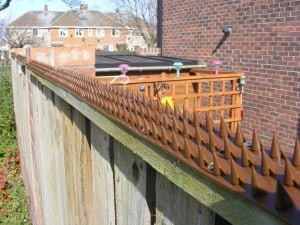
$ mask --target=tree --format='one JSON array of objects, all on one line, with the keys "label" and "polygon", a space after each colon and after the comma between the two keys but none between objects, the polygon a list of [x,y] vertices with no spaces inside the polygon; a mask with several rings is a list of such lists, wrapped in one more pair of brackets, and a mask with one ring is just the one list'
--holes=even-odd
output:
[{"label": "tree", "polygon": [[42,38],[36,37],[33,36],[33,31],[30,29],[25,29],[9,28],[11,29],[6,29],[5,33],[3,37],[5,41],[9,44],[10,48],[23,48],[23,47],[28,45],[32,47],[36,47],[41,45],[43,42]]},{"label": "tree", "polygon": [[149,47],[155,46],[156,42],[156,34],[157,12],[157,0],[112,0],[115,4],[120,12],[120,16],[123,17],[123,21],[124,25],[128,27],[132,27],[139,32]]}]

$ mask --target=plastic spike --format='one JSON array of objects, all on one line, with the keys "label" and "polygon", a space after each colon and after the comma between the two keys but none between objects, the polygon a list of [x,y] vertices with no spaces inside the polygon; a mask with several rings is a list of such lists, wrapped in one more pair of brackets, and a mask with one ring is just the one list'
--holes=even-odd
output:
[{"label": "plastic spike", "polygon": [[152,120],[152,130],[151,128],[152,134],[152,138],[155,140],[159,139],[158,138],[158,133],[157,128],[154,122]]},{"label": "plastic spike", "polygon": [[146,118],[144,118],[144,128],[143,132],[147,137],[149,134],[150,127],[148,122]]},{"label": "plastic spike", "polygon": [[137,124],[139,132],[140,131],[144,130],[144,124],[140,116],[136,116]]},{"label": "plastic spike", "polygon": [[284,184],[289,187],[295,186],[294,185],[295,182],[298,185],[300,185],[300,176],[297,171],[296,168],[294,168],[292,164],[287,157],[285,160],[284,183]]},{"label": "plastic spike", "polygon": [[244,139],[240,124],[239,122],[236,130],[235,139],[235,144],[239,146],[242,146],[244,142]]},{"label": "plastic spike", "polygon": [[189,113],[184,103],[183,105],[183,119],[186,121],[190,120],[189,119]]},{"label": "plastic spike", "polygon": [[174,117],[177,119],[179,119],[180,116],[180,112],[177,105],[175,103],[174,105]]},{"label": "plastic spike", "polygon": [[185,137],[189,137],[190,136],[190,132],[188,124],[186,120],[184,120],[183,123],[183,134]]},{"label": "plastic spike", "polygon": [[280,145],[279,142],[277,135],[274,133],[273,132],[273,137],[272,141],[270,157],[271,158],[276,162],[280,163],[282,154],[282,150]]},{"label": "plastic spike", "polygon": [[224,119],[222,115],[220,121],[220,126],[219,130],[220,134],[219,134],[221,138],[227,137],[229,134],[229,132]]},{"label": "plastic spike", "polygon": [[194,107],[193,112],[193,118],[194,126],[196,127],[200,126],[200,123],[198,113],[196,109]]},{"label": "plastic spike", "polygon": [[231,144],[231,142],[230,142],[228,137],[226,136],[225,135],[224,142],[224,158],[226,159],[230,159],[232,158],[232,154],[235,158],[238,157],[234,154],[233,153],[233,146]]},{"label": "plastic spike", "polygon": [[135,127],[136,121],[136,117],[134,113],[133,112],[129,112],[130,125],[133,127]]},{"label": "plastic spike", "polygon": [[161,115],[156,109],[155,112],[155,123],[156,125],[160,125],[161,123]]},{"label": "plastic spike", "polygon": [[167,145],[168,143],[168,139],[166,130],[162,125],[161,127],[161,142],[163,145]]},{"label": "plastic spike", "polygon": [[172,115],[171,114],[172,109],[171,108],[168,102],[167,103],[165,109],[165,114],[168,116]]},{"label": "plastic spike", "polygon": [[213,131],[213,122],[211,116],[210,118],[208,111],[206,114],[206,126],[207,132]]},{"label": "plastic spike", "polygon": [[297,137],[295,144],[294,153],[293,152],[292,164],[297,168],[295,169],[300,169],[300,142],[298,138]]},{"label": "plastic spike", "polygon": [[216,143],[214,135],[214,133],[215,132],[211,131],[209,133],[209,149],[211,152],[215,152],[216,150]]},{"label": "plastic spike", "polygon": [[163,107],[160,101],[157,101],[156,104],[156,108],[159,113],[162,113],[163,112],[163,108],[161,107]]},{"label": "plastic spike", "polygon": [[172,132],[172,148],[174,151],[178,151],[179,149],[179,143],[177,138],[177,134],[174,132]]},{"label": "plastic spike", "polygon": [[214,166],[213,171],[215,176],[221,176],[222,173],[226,174],[224,173],[226,173],[226,169],[225,168],[222,164],[221,158],[220,160],[219,157],[216,152],[211,153],[213,154],[213,160]]},{"label": "plastic spike", "polygon": [[177,121],[177,119],[175,118],[173,118],[173,122],[172,127],[173,132],[178,133],[179,131],[179,127]]},{"label": "plastic spike", "polygon": [[149,105],[150,109],[153,110],[154,108],[154,101],[151,97],[149,103]]},{"label": "plastic spike", "polygon": [[187,159],[191,159],[192,155],[191,156],[192,150],[192,148],[190,144],[190,139],[189,139],[186,137],[184,137],[184,157]]},{"label": "plastic spike", "polygon": [[198,126],[195,127],[196,133],[196,144],[199,144],[197,145],[202,144],[203,144],[204,140],[203,142],[203,138],[201,134],[200,127]]},{"label": "plastic spike", "polygon": [[244,146],[243,144],[241,148],[242,156],[242,166],[245,167],[250,167],[250,160],[249,155],[245,147]]},{"label": "plastic spike", "polygon": [[146,116],[148,120],[150,120],[154,119],[153,114],[153,112],[150,107],[147,107],[146,112]]},{"label": "plastic spike", "polygon": [[166,114],[162,114],[162,124],[167,130],[169,127],[169,122],[167,117]]},{"label": "plastic spike", "polygon": [[268,185],[262,176],[259,175],[253,166],[252,165],[251,172],[251,192],[252,196],[257,197],[265,195],[269,190]]},{"label": "plastic spike", "polygon": [[204,166],[205,168],[205,162],[208,163],[208,158],[205,152],[204,146],[201,144],[199,144],[198,147],[198,165],[203,168]]},{"label": "plastic spike", "polygon": [[259,155],[260,151],[260,141],[256,131],[256,129],[253,130],[252,143],[252,152],[257,155]]},{"label": "plastic spike", "polygon": [[276,170],[274,163],[264,150],[261,150],[261,158],[262,162],[261,160],[262,175],[266,176],[270,176],[271,174],[275,174]]},{"label": "plastic spike", "polygon": [[231,161],[231,184],[234,185],[239,185],[239,175],[236,163],[235,162],[232,158],[230,161]]},{"label": "plastic spike", "polygon": [[293,202],[291,198],[287,192],[284,187],[280,182],[278,179],[277,182],[275,197],[275,208],[280,211],[282,211],[291,208],[293,206]]}]

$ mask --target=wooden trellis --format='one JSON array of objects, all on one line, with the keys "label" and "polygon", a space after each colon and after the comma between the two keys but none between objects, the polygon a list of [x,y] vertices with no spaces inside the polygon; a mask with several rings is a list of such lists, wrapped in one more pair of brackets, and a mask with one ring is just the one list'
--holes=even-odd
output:
[{"label": "wooden trellis", "polygon": [[[173,100],[174,104],[181,108],[185,107],[190,112],[196,110],[201,118],[205,119],[206,111],[212,117],[215,124],[220,123],[220,117],[224,118],[225,122],[229,124],[231,131],[235,132],[238,122],[242,120],[242,93],[236,86],[243,73],[231,72],[221,72],[216,76],[213,71],[199,69],[181,73],[179,78],[174,73],[166,74],[167,73],[148,74],[144,76],[129,75],[129,83],[123,86],[134,91],[143,92],[146,96],[151,97],[157,100],[165,96],[170,96]],[[105,74],[104,76],[98,77],[98,81],[106,83],[110,82],[110,78],[105,78]],[[123,85],[121,80],[117,80],[114,84]]]}]

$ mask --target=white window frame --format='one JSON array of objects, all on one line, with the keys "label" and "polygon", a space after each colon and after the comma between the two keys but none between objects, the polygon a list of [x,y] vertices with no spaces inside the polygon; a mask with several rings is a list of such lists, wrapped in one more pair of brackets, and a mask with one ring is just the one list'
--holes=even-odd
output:
[{"label": "white window frame", "polygon": [[88,35],[89,37],[93,36],[93,29],[89,28],[88,29]]},{"label": "white window frame", "polygon": [[96,28],[96,36],[99,37],[104,37],[105,35],[105,30],[102,28]]},{"label": "white window frame", "polygon": [[111,31],[111,35],[115,37],[120,35],[120,33],[119,29],[115,28],[114,27]]},{"label": "white window frame", "polygon": [[106,50],[110,51],[113,51],[113,45],[106,44],[108,45],[104,44],[99,46],[103,51],[108,51]]},{"label": "white window frame", "polygon": [[67,37],[68,35],[68,28],[59,28],[59,36],[62,37]]},{"label": "white window frame", "polygon": [[83,37],[84,35],[84,29],[82,28],[75,28],[75,36],[78,37]]}]

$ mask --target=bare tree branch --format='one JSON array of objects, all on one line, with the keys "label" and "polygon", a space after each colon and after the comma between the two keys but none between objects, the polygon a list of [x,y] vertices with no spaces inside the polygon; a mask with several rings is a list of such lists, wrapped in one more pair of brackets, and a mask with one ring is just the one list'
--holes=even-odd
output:
[{"label": "bare tree branch", "polygon": [[157,0],[112,0],[121,12],[121,17],[123,17],[123,22],[125,26],[130,27],[138,31],[142,36],[144,40],[150,48],[156,45],[156,29],[157,17],[156,13],[157,7]]}]

